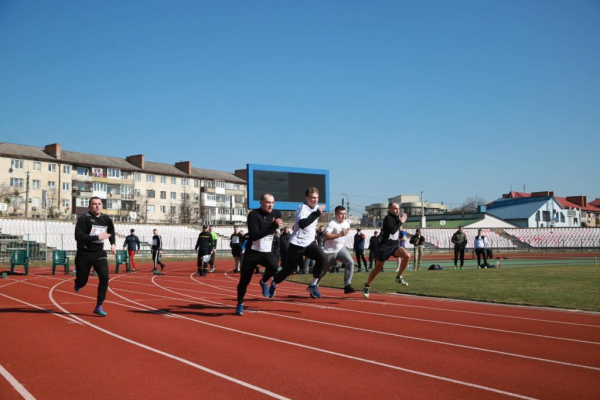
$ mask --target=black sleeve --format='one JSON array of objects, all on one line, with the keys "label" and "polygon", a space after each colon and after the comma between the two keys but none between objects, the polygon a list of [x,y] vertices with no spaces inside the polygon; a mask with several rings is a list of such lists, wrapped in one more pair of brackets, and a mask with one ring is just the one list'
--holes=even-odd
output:
[{"label": "black sleeve", "polygon": [[197,250],[200,246],[200,233],[197,240],[197,242],[194,249]]},{"label": "black sleeve", "polygon": [[137,245],[137,249],[139,252],[141,245],[139,239],[136,235],[135,237],[135,240]]},{"label": "black sleeve", "polygon": [[126,247],[127,243],[127,237],[124,242],[123,247]]},{"label": "black sleeve", "polygon": [[452,243],[457,244],[458,244],[456,238],[456,234],[457,233],[453,234],[451,241]]},{"label": "black sleeve", "polygon": [[116,243],[116,237],[114,225],[112,221],[108,216],[107,218],[107,224],[108,226],[107,231],[111,236],[109,237],[109,241],[111,245],[115,245]]},{"label": "black sleeve", "polygon": [[81,217],[77,222],[75,230],[75,237],[76,241],[81,242],[90,242],[99,240],[97,235],[92,236],[88,234],[91,228],[87,226],[85,217]]},{"label": "black sleeve", "polygon": [[414,245],[416,244],[418,245],[417,241],[417,237],[418,236],[414,235],[410,237],[409,243]]},{"label": "black sleeve", "polygon": [[299,227],[302,229],[306,228],[308,226],[318,219],[321,214],[322,213],[318,210],[312,212],[307,218],[301,219],[298,222]]},{"label": "black sleeve", "polygon": [[253,241],[261,239],[268,235],[273,234],[278,227],[277,223],[273,220],[273,222],[262,230],[260,228],[259,217],[257,213],[253,211],[248,215],[247,219],[249,240]]},{"label": "black sleeve", "polygon": [[387,237],[389,237],[392,232],[394,228],[394,223],[393,219],[386,216],[384,219],[382,226],[382,230],[384,233],[387,241]]}]

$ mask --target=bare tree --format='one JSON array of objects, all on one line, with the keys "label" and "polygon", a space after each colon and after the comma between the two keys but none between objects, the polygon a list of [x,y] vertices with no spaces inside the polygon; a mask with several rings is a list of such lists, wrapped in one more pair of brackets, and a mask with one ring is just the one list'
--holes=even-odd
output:
[{"label": "bare tree", "polygon": [[179,210],[179,222],[183,224],[188,224],[195,223],[198,218],[198,216],[195,211],[198,206],[198,198],[189,193],[185,189],[181,194],[181,198]]},{"label": "bare tree", "polygon": [[165,220],[170,224],[175,224],[178,222],[178,218],[177,207],[171,202],[168,209],[166,213],[164,213],[165,217]]},{"label": "bare tree", "polygon": [[456,211],[465,212],[477,212],[479,206],[487,204],[486,200],[476,195],[475,196],[467,198]]}]

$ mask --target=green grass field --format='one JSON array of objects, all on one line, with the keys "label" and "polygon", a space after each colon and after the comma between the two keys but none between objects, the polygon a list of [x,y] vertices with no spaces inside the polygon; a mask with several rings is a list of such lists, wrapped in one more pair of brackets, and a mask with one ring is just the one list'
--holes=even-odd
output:
[{"label": "green grass field", "polygon": [[[408,271],[404,273],[404,278],[410,286],[401,286],[395,282],[396,274],[392,268],[396,266],[395,262],[386,263],[387,271],[379,274],[371,285],[371,293],[399,293],[457,299],[473,300],[508,304],[553,307],[600,312],[600,267],[595,267],[593,263],[589,264],[565,265],[564,261],[551,266],[537,267],[522,266],[515,268],[488,269],[480,270],[472,267],[461,270],[447,269],[436,271]],[[343,271],[335,274],[328,273],[319,286],[343,288]],[[354,274],[352,285],[358,290],[363,287],[368,275],[363,272]],[[312,275],[293,275],[289,279],[296,282],[308,283]]]}]

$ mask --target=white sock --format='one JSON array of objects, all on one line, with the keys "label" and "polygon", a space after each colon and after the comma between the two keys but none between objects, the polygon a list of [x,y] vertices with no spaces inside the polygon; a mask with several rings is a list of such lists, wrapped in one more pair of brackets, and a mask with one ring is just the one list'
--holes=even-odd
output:
[{"label": "white sock", "polygon": [[314,278],[314,276],[310,283],[310,285],[314,285],[316,286],[319,280],[319,278]]}]

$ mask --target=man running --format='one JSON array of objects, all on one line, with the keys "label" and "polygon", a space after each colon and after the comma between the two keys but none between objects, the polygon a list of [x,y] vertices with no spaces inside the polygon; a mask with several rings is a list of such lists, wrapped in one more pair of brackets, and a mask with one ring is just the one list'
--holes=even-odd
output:
[{"label": "man running", "polygon": [[350,225],[346,219],[346,209],[342,206],[335,207],[335,218],[329,222],[325,230],[324,237],[324,244],[323,249],[327,258],[326,263],[322,271],[319,281],[327,274],[330,266],[336,265],[337,260],[345,266],[344,283],[345,283],[344,292],[346,294],[357,292],[351,285],[354,268],[354,262],[350,254],[345,247],[345,236],[350,232]]},{"label": "man running", "polygon": [[264,296],[269,298],[269,288],[266,282],[275,275],[278,267],[278,258],[272,249],[273,241],[273,236],[282,224],[281,212],[273,209],[274,203],[274,197],[270,194],[266,193],[261,196],[260,202],[261,207],[250,212],[247,217],[248,233],[248,240],[242,264],[241,271],[240,280],[237,287],[237,298],[238,302],[235,312],[236,315],[243,315],[244,305],[244,297],[248,286],[252,278],[253,271],[259,264],[265,267],[264,275],[259,282]]},{"label": "man running", "polygon": [[151,251],[152,249],[152,257],[154,265],[153,266],[153,273],[158,274],[158,270],[157,265],[160,265],[160,269],[161,273],[165,268],[165,264],[160,261],[160,256],[162,252],[162,243],[163,245],[162,237],[158,234],[158,230],[154,228],[153,233],[152,246]]},{"label": "man running", "polygon": [[136,253],[140,251],[140,242],[138,237],[134,234],[135,230],[131,228],[130,233],[131,234],[126,237],[123,245],[123,249],[128,251],[129,256],[131,264],[132,272],[136,272],[134,257]]},{"label": "man running", "polygon": [[111,245],[111,253],[116,255],[115,236],[114,224],[108,215],[102,214],[102,200],[98,197],[92,197],[89,202],[88,212],[78,219],[75,229],[75,239],[77,243],[77,251],[75,259],[76,273],[76,277],[74,287],[75,292],[79,292],[87,284],[92,266],[98,275],[99,281],[96,307],[92,312],[103,317],[107,315],[102,306],[105,299],[109,283],[109,276],[107,254],[103,249],[104,245],[103,241],[108,238]]},{"label": "man running", "polygon": [[400,219],[399,214],[400,206],[396,203],[390,203],[388,207],[388,212],[383,221],[377,254],[377,260],[375,268],[371,272],[363,290],[363,294],[365,298],[369,298],[370,290],[370,285],[374,279],[381,270],[385,262],[389,257],[393,256],[402,260],[399,273],[396,279],[398,283],[408,286],[408,283],[404,281],[402,276],[409,263],[410,257],[410,253],[404,248],[400,247],[399,237],[401,225],[406,221],[407,215],[404,213]]},{"label": "man running", "polygon": [[213,242],[211,233],[208,231],[208,227],[205,224],[202,231],[199,235],[195,246],[195,250],[198,251],[197,269],[198,271],[197,276],[201,276],[205,275],[208,271],[209,261],[213,250],[212,246],[212,242]]},{"label": "man running", "polygon": [[318,206],[319,194],[318,188],[310,187],[305,192],[305,203],[299,206],[295,213],[295,224],[291,236],[284,268],[277,273],[271,282],[269,290],[269,297],[273,298],[278,284],[285,280],[294,270],[299,263],[303,255],[315,261],[315,265],[313,269],[313,277],[307,289],[313,299],[321,298],[317,285],[326,261],[326,256],[322,249],[315,241],[316,226],[319,218],[325,207],[325,205]]},{"label": "man running", "polygon": [[234,225],[234,233],[230,237],[230,246],[233,258],[234,258],[234,273],[238,273],[240,270],[240,256],[242,251],[241,246],[243,242],[243,235],[238,232],[238,227]]}]

